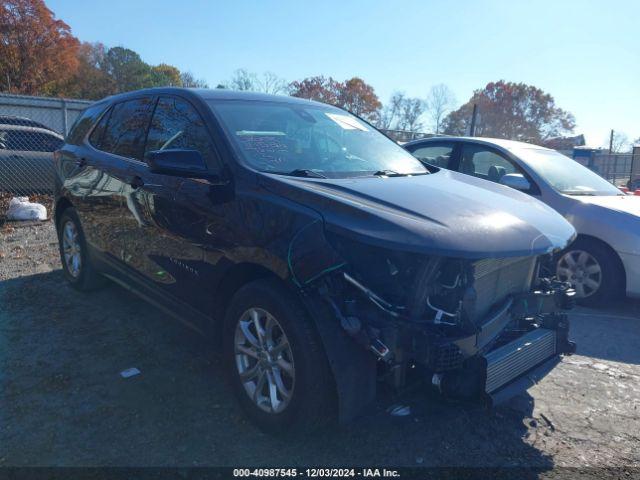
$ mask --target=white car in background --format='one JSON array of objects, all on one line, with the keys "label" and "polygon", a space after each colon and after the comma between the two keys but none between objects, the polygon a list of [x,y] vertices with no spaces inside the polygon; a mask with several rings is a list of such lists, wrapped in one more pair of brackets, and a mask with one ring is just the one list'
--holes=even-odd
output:
[{"label": "white car in background", "polygon": [[640,298],[640,196],[625,195],[617,188],[587,168],[554,150],[516,141],[474,137],[435,137],[409,142],[402,146],[424,163],[486,179],[528,193],[547,204],[563,215],[574,227],[578,234],[576,239],[557,259],[556,272],[559,278],[573,283],[581,303],[592,306],[604,305],[621,293]]}]

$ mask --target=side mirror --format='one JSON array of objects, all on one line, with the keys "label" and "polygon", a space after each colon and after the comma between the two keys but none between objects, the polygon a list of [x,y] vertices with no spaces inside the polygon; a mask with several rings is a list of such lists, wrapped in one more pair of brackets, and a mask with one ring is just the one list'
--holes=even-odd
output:
[{"label": "side mirror", "polygon": [[513,188],[520,191],[529,191],[531,187],[529,182],[522,174],[518,173],[513,173],[509,174],[506,174],[502,176],[499,183],[506,186]]},{"label": "side mirror", "polygon": [[172,149],[168,150],[160,150],[148,152],[145,157],[149,167],[150,172],[160,174],[183,177],[202,177],[208,174],[207,166],[201,154],[197,150],[181,149]]}]

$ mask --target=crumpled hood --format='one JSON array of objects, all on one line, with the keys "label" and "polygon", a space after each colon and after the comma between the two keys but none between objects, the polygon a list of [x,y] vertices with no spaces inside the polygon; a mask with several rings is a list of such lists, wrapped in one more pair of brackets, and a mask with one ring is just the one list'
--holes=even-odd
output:
[{"label": "crumpled hood", "polygon": [[299,178],[274,175],[261,175],[263,186],[274,193],[314,209],[323,216],[327,231],[385,248],[464,258],[483,258],[536,255],[563,248],[575,237],[575,230],[563,217],[549,207],[527,195],[507,187],[458,173],[443,170],[433,174],[405,177],[382,178],[378,177],[331,179]]},{"label": "crumpled hood", "polygon": [[630,195],[620,195],[616,196],[612,195],[613,196],[571,196],[573,200],[578,201],[583,204],[592,205],[636,216],[636,217],[640,217],[640,196]]}]

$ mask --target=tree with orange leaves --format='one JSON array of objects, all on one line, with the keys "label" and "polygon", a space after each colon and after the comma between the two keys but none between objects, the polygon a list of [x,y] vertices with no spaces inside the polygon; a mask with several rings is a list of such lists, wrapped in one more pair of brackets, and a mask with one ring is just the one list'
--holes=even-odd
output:
[{"label": "tree with orange leaves", "polygon": [[79,42],[72,34],[68,25],[55,17],[52,11],[47,8],[43,0],[0,0],[0,91],[33,95],[59,95],[78,69],[78,56]]}]

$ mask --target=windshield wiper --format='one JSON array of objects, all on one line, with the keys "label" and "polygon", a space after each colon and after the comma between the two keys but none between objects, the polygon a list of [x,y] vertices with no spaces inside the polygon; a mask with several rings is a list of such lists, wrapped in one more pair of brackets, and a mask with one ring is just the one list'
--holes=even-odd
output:
[{"label": "windshield wiper", "polygon": [[574,196],[595,196],[596,194],[591,192],[575,191],[564,191],[563,193],[567,195]]},{"label": "windshield wiper", "polygon": [[405,176],[409,174],[407,174],[399,173],[395,171],[386,169],[388,170],[380,170],[373,173],[374,176],[385,176],[390,177]]},{"label": "windshield wiper", "polygon": [[329,178],[327,176],[317,171],[310,169],[295,169],[285,174],[288,175],[302,177],[327,178]]}]

